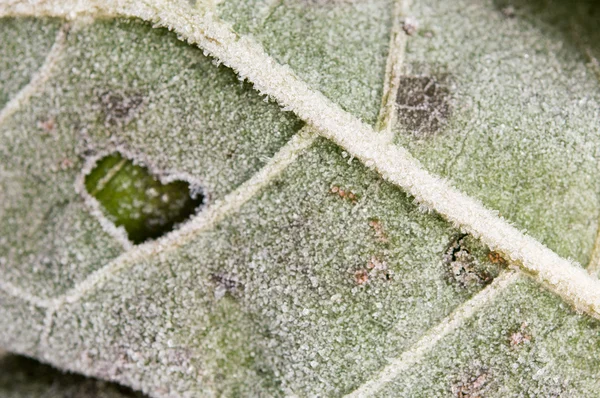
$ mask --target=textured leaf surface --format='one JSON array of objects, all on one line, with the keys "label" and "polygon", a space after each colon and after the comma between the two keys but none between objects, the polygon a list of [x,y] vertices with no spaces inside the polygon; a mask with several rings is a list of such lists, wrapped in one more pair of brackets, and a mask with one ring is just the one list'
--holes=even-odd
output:
[{"label": "textured leaf surface", "polygon": [[[230,70],[172,33],[136,19],[89,15],[66,22],[60,18],[1,18],[2,94],[9,105],[31,85],[32,94],[0,118],[0,346],[45,360],[60,368],[127,385],[154,396],[364,396],[594,396],[598,388],[599,324],[524,274],[507,269],[512,263],[438,214],[421,206],[407,193],[355,159],[348,150],[319,137],[296,115],[264,97]],[[270,61],[287,65],[295,77],[348,113],[371,125],[389,116],[394,139],[386,147],[405,146],[429,170],[442,176],[560,254],[586,266],[592,258],[598,225],[598,88],[593,27],[597,12],[582,2],[571,8],[558,3],[418,0],[409,8],[413,19],[405,20],[406,5],[389,2],[320,1],[248,2],[233,0],[213,3],[147,3],[155,8],[198,15],[209,10],[239,38],[249,38],[263,47]],[[168,180],[181,179],[200,185],[206,204],[195,218],[155,241],[134,245],[84,186],[86,176],[104,156],[117,152]],[[74,377],[58,387],[76,394],[99,383]],[[40,377],[35,392],[48,388],[41,365],[19,362]],[[0,387],[21,397],[30,390],[14,390],[19,378],[1,379]],[[120,396],[115,386],[98,389],[107,396]],[[300,86],[287,87],[292,96]]]},{"label": "textured leaf surface", "polygon": [[[420,33],[410,38],[405,59],[408,77],[400,79],[408,87],[427,81],[438,88],[432,99],[419,102],[421,106],[431,108],[420,114],[414,111],[398,119],[397,140],[419,158],[427,168],[450,179],[465,192],[480,199],[561,255],[587,266],[598,227],[599,211],[598,127],[598,81],[581,46],[573,37],[573,29],[586,27],[576,13],[579,6],[598,20],[597,8],[583,2],[576,5],[574,16],[564,13],[566,5],[555,2],[539,2],[535,5],[515,5],[512,17],[501,12],[506,6],[496,5],[497,9],[470,2],[416,1],[412,9],[421,24]],[[552,21],[568,19],[571,30],[551,29],[543,14]],[[421,90],[401,90],[397,103],[401,104],[409,97],[416,97]],[[411,116],[419,120],[415,129],[407,122]],[[470,21],[468,29],[462,28],[465,18]],[[554,19],[548,16],[558,6]],[[434,123],[436,117],[443,120],[438,126]]]}]

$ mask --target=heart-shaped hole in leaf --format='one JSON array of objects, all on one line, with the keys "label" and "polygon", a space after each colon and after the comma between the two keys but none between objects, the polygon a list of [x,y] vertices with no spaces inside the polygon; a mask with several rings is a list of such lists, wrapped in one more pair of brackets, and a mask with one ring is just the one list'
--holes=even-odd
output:
[{"label": "heart-shaped hole in leaf", "polygon": [[95,167],[85,178],[85,185],[88,192],[100,202],[110,219],[118,226],[124,226],[130,240],[136,244],[159,237],[172,230],[175,225],[188,219],[204,203],[204,196],[196,189],[190,189],[190,182],[178,180],[164,184],[146,168],[136,164],[117,153],[105,157],[98,161]]}]

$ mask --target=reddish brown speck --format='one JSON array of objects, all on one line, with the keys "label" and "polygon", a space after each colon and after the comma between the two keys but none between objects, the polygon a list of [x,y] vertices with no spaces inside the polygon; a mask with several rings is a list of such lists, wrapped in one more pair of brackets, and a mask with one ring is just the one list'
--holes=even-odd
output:
[{"label": "reddish brown speck", "polygon": [[369,279],[368,272],[365,270],[357,270],[354,275],[356,283],[360,285],[361,285],[365,284],[368,280]]},{"label": "reddish brown speck", "polygon": [[494,251],[490,251],[487,256],[490,262],[494,263],[492,264],[497,264],[504,265],[506,262],[502,256],[498,252]]},{"label": "reddish brown speck", "polygon": [[509,339],[511,347],[516,347],[530,342],[531,340],[531,336],[525,332],[528,325],[527,322],[523,322],[518,330],[512,333]]},{"label": "reddish brown speck", "polygon": [[55,127],[55,120],[53,117],[49,117],[49,118],[45,120],[38,123],[38,127],[45,133],[52,133]]}]

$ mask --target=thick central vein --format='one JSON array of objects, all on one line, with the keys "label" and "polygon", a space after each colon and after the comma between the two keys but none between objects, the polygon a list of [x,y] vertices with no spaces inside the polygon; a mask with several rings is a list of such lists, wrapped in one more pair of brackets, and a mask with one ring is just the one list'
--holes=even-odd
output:
[{"label": "thick central vein", "polygon": [[405,189],[420,203],[436,211],[456,226],[477,237],[492,249],[501,253],[536,279],[579,309],[600,319],[600,281],[593,279],[580,267],[561,257],[539,242],[515,228],[494,211],[486,208],[482,203],[464,194],[442,179],[426,171],[406,149],[389,144],[389,140],[352,115],[342,110],[339,106],[296,76],[290,68],[280,64],[267,54],[261,46],[250,38],[239,36],[227,25],[210,14],[199,14],[176,2],[116,0],[101,3],[51,0],[47,1],[0,5],[0,15],[51,15],[74,18],[79,13],[100,13],[141,18],[172,29],[189,42],[197,45],[253,83],[258,90],[271,97],[312,125],[320,135],[330,139],[368,166],[378,171],[383,178]]}]

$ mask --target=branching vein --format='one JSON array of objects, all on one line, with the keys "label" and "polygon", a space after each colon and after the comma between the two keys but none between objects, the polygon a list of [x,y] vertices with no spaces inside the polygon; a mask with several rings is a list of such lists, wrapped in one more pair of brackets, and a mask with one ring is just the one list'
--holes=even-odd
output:
[{"label": "branching vein", "polygon": [[376,127],[376,130],[386,134],[389,140],[393,139],[391,131],[395,120],[396,110],[396,95],[399,88],[407,42],[407,35],[403,29],[403,20],[407,15],[411,0],[396,0],[394,10],[394,20],[390,38],[389,52],[387,61],[381,108]]},{"label": "branching vein", "polygon": [[[54,43],[46,57],[42,65],[39,69],[32,77],[28,84],[23,87],[4,107],[0,112],[0,125],[4,124],[4,122],[32,97],[44,84],[50,76],[65,47],[67,34],[69,29],[69,24],[65,24],[59,29]],[[0,5],[0,16],[2,13]]]},{"label": "branching vein", "polygon": [[214,17],[211,13],[201,14],[178,2],[116,0],[103,2],[47,0],[18,3],[12,1],[0,6],[0,15],[50,15],[74,18],[79,14],[106,14],[140,18],[176,31],[184,40],[197,45],[253,83],[260,92],[274,98],[286,109],[291,110],[314,127],[319,134],[332,140],[366,165],[378,171],[383,178],[405,189],[421,204],[435,210],[456,226],[480,239],[493,250],[497,251],[580,310],[600,319],[600,281],[593,279],[579,266],[563,258],[536,240],[520,231],[480,202],[464,194],[442,179],[426,171],[406,149],[389,144],[388,139],[342,109],[337,105],[296,76],[290,68],[277,62],[257,43],[250,38],[237,35],[228,25]]},{"label": "branching vein", "polygon": [[[35,305],[49,309],[49,317],[66,303],[71,303],[75,302],[113,276],[121,270],[125,269],[129,266],[162,252],[174,250],[188,242],[201,232],[211,228],[228,215],[236,211],[281,173],[287,166],[294,162],[303,151],[312,145],[316,137],[306,126],[299,132],[270,159],[265,166],[251,178],[222,199],[216,202],[185,225],[160,239],[140,245],[126,252],[102,268],[94,272],[65,294],[52,299],[43,299],[30,294],[17,287],[0,280],[0,289]],[[45,323],[50,326],[52,319],[48,319]]]},{"label": "branching vein", "polygon": [[377,374],[353,392],[347,395],[346,398],[372,397],[387,384],[392,381],[411,366],[417,363],[435,347],[440,340],[459,328],[481,308],[492,301],[518,280],[518,273],[510,270],[500,275],[489,285],[469,300],[460,306],[423,336],[408,350],[399,357],[394,359]]}]

